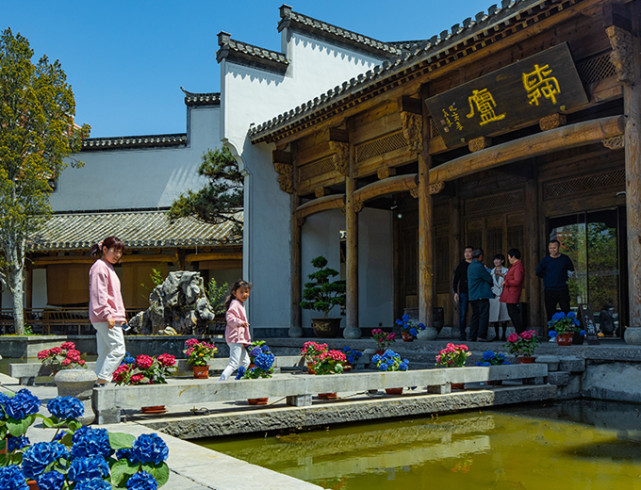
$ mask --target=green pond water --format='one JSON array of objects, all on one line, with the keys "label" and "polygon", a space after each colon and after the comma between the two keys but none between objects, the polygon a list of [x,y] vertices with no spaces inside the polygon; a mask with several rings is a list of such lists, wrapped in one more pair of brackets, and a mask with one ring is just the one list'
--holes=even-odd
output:
[{"label": "green pond water", "polygon": [[404,489],[583,489],[626,489],[641,488],[641,413],[638,405],[583,401],[452,414],[429,418],[336,427],[310,432],[254,438],[242,437],[198,441],[201,445],[243,460],[331,489],[367,490]]}]

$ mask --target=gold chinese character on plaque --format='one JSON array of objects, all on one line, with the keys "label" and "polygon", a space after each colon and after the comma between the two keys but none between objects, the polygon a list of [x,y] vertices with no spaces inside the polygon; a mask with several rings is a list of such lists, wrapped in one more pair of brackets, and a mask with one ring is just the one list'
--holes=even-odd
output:
[{"label": "gold chinese character on plaque", "polygon": [[541,67],[535,63],[533,72],[527,73],[522,73],[523,86],[528,93],[529,104],[538,106],[540,97],[551,100],[553,104],[556,104],[556,95],[561,93],[557,78],[550,76],[552,72],[548,64]]},{"label": "gold chinese character on plaque", "polygon": [[470,106],[470,112],[465,116],[468,118],[474,117],[476,110],[479,114],[481,119],[480,126],[482,126],[490,122],[501,120],[505,117],[505,113],[497,115],[495,111],[496,104],[491,93],[485,88],[481,90],[473,90],[472,95],[467,98]]}]

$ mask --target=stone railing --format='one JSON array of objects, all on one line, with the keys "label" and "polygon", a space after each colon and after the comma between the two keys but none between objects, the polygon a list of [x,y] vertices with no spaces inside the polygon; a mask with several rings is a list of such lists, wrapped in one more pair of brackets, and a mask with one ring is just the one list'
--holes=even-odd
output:
[{"label": "stone railing", "polygon": [[[51,369],[38,362],[39,363],[11,363],[9,366],[9,375],[14,378],[18,379],[20,384],[26,386],[30,386],[34,385],[37,377],[44,377],[52,375]],[[286,369],[304,368],[304,358],[300,356],[279,356],[275,358],[274,367],[276,372]],[[192,376],[192,369],[185,359],[177,359],[177,370],[174,376]],[[222,371],[228,365],[228,358],[216,358],[208,362],[210,372]],[[88,370],[94,370],[95,366],[95,362],[87,362],[86,365]]]},{"label": "stone railing", "polygon": [[546,384],[548,372],[546,364],[522,364],[503,366],[416,370],[404,372],[353,372],[340,375],[319,376],[306,374],[277,376],[269,379],[221,382],[213,379],[203,380],[180,380],[170,379],[168,384],[163,385],[115,386],[111,385],[93,390],[93,400],[98,423],[103,424],[120,422],[121,410],[141,408],[141,399],[148,406],[162,405],[169,406],[196,404],[200,405],[210,402],[233,401],[261,397],[286,397],[288,406],[311,406],[313,394],[332,392],[356,392],[403,387],[420,387],[413,392],[419,394],[422,389],[430,393],[450,393],[452,383],[475,383],[504,380],[518,380],[526,384]]}]

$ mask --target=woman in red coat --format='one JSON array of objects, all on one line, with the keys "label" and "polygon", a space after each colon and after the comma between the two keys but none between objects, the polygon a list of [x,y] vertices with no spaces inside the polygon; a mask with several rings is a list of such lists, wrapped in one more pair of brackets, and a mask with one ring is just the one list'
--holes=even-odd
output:
[{"label": "woman in red coat", "polygon": [[510,268],[505,275],[505,279],[503,285],[503,290],[500,297],[500,302],[506,303],[508,313],[517,333],[519,334],[525,330],[522,320],[521,305],[519,301],[524,281],[524,268],[520,259],[521,257],[520,251],[516,249],[511,249],[508,253],[508,260],[510,264]]}]

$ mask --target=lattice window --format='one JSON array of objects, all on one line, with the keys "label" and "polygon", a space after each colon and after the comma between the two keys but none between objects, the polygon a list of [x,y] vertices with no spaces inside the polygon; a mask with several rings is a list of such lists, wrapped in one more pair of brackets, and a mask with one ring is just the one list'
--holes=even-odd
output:
[{"label": "lattice window", "polygon": [[302,181],[328,173],[334,170],[333,161],[333,156],[329,156],[322,159],[306,164],[302,166],[298,169],[298,176],[300,181]]},{"label": "lattice window", "polygon": [[402,132],[396,132],[361,144],[356,147],[356,162],[361,162],[380,155],[396,150],[407,147],[407,142],[403,136]]},{"label": "lattice window", "polygon": [[524,192],[521,190],[514,190],[516,191],[499,194],[490,194],[490,195],[467,200],[465,206],[467,216],[468,215],[476,215],[480,214],[484,215],[491,214],[490,211],[499,211],[504,210],[519,209],[523,207],[524,199]]},{"label": "lattice window", "polygon": [[577,63],[577,70],[581,79],[585,84],[589,84],[603,80],[616,75],[615,67],[610,61],[610,51],[585,59]]},{"label": "lattice window", "polygon": [[600,189],[613,187],[625,189],[625,169],[618,170],[586,176],[579,177],[559,182],[545,184],[543,190],[543,199],[552,199],[577,194],[594,192]]}]

